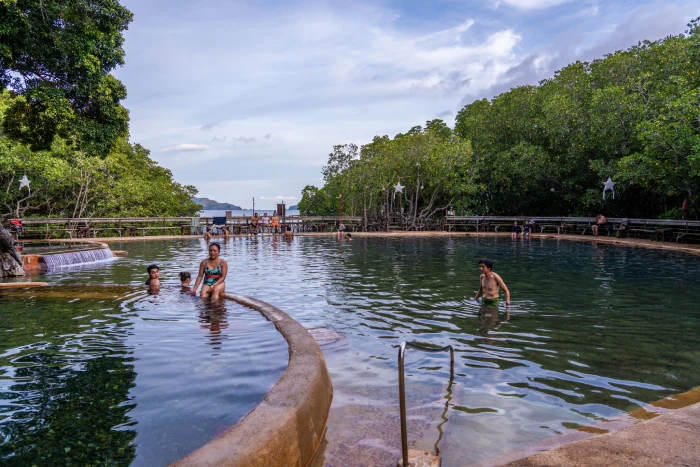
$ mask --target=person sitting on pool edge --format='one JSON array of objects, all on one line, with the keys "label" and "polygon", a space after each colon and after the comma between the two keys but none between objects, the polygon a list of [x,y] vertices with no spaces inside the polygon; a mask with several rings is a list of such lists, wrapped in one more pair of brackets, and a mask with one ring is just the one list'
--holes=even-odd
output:
[{"label": "person sitting on pool edge", "polygon": [[208,250],[209,256],[200,263],[199,271],[193,289],[190,294],[195,297],[200,284],[203,281],[200,297],[205,298],[211,297],[214,300],[219,299],[221,293],[225,292],[225,280],[228,269],[227,263],[224,259],[219,258],[220,250],[220,245],[217,243],[211,243]]},{"label": "person sitting on pool edge", "polygon": [[516,239],[519,234],[521,233],[522,229],[518,224],[518,223],[516,220],[513,224],[511,236],[512,239]]},{"label": "person sitting on pool edge", "polygon": [[159,268],[156,264],[152,264],[147,267],[148,278],[145,283],[145,285],[148,285],[150,289],[160,288],[160,272]]},{"label": "person sitting on pool edge", "polygon": [[483,258],[478,262],[481,273],[480,280],[480,287],[477,294],[473,299],[476,300],[483,296],[482,304],[485,306],[498,306],[499,302],[499,288],[505,292],[506,298],[506,306],[510,306],[510,292],[502,279],[499,275],[492,271],[493,265],[493,261],[487,258]]}]

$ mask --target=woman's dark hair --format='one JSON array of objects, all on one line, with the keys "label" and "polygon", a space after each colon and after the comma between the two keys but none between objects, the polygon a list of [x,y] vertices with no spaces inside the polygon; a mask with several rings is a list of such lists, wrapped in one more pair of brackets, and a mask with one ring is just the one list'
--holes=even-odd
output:
[{"label": "woman's dark hair", "polygon": [[179,273],[179,277],[181,282],[186,280],[187,279],[191,279],[191,275],[189,272],[185,271]]},{"label": "woman's dark hair", "polygon": [[210,244],[209,247],[210,249],[213,246],[217,248],[217,251],[221,252],[220,251],[221,247],[220,247],[219,243],[214,242]]},{"label": "woman's dark hair", "polygon": [[347,238],[353,239],[352,238],[352,237],[351,233],[347,233],[349,234],[346,234]]},{"label": "woman's dark hair", "polygon": [[484,264],[490,271],[493,267],[493,261],[490,259],[486,258],[482,258],[483,259],[480,259],[478,264]]}]

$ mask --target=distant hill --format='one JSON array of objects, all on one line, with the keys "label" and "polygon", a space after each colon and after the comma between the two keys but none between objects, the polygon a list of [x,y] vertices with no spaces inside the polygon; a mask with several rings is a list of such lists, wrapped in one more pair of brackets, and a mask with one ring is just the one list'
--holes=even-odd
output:
[{"label": "distant hill", "polygon": [[222,203],[206,198],[193,198],[191,200],[197,204],[201,205],[203,210],[241,210],[242,207],[227,203]]},{"label": "distant hill", "polygon": [[294,205],[292,206],[291,206],[285,209],[290,210],[298,210],[298,205]]}]

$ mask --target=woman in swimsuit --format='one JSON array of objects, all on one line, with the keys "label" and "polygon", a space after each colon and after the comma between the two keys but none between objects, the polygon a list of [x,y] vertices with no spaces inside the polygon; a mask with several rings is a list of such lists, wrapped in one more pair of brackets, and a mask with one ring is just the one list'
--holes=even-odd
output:
[{"label": "woman in swimsuit", "polygon": [[198,275],[192,291],[190,295],[195,296],[200,283],[204,279],[200,295],[203,298],[211,298],[216,301],[225,290],[225,280],[228,268],[226,261],[219,257],[220,251],[220,247],[218,243],[213,243],[209,245],[209,257],[201,262]]}]

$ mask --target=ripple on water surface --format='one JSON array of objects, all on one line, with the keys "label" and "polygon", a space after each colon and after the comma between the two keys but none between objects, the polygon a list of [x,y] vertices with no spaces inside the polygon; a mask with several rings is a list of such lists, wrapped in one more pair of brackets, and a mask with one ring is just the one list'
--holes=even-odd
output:
[{"label": "ripple on water surface", "polygon": [[[448,356],[408,351],[406,368],[410,442],[419,448],[440,450],[446,467],[463,465],[517,450],[577,427],[594,425],[636,407],[700,385],[700,295],[698,258],[678,253],[553,240],[511,241],[506,238],[357,238],[351,245],[332,238],[296,237],[292,242],[267,238],[233,238],[222,244],[222,254],[229,262],[228,290],[257,297],[280,307],[308,327],[328,327],[348,337],[323,348],[335,389],[324,458],[326,465],[391,465],[400,455],[396,358],[399,343],[404,340],[439,346],[455,346],[457,378],[450,394],[446,392],[449,369]],[[97,282],[142,284],[147,263],[160,263],[164,283],[176,284],[179,270],[195,271],[199,261],[206,256],[206,245],[201,239],[116,244],[113,249],[127,250],[130,256],[94,269],[49,274],[48,280],[66,283]],[[491,257],[514,296],[512,309],[483,309],[468,300],[476,294],[479,278],[476,261],[481,257]]]},{"label": "ripple on water surface", "polygon": [[61,464],[94,464],[149,466],[165,465],[194,450],[233,425],[255,406],[280,377],[287,363],[288,352],[285,340],[258,312],[231,302],[208,304],[180,292],[179,287],[164,287],[158,295],[149,295],[141,290],[100,287],[47,289],[0,292],[0,442],[0,457],[2,465]]}]

